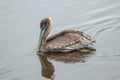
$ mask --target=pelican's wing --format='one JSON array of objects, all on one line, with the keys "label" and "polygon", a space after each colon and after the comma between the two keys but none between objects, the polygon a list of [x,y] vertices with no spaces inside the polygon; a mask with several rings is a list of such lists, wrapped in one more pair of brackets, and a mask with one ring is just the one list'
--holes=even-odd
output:
[{"label": "pelican's wing", "polygon": [[92,39],[89,35],[85,34],[82,32],[74,30],[66,30],[64,31],[63,31],[47,39],[45,46],[47,49],[63,49],[63,48],[72,46],[78,43],[83,43],[83,41],[86,42],[91,42],[92,43],[91,39],[92,41]]}]

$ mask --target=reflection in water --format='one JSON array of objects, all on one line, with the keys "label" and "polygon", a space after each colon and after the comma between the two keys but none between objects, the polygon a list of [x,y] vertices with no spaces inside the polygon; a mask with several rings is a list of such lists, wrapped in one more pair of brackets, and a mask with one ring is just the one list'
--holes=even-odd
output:
[{"label": "reflection in water", "polygon": [[52,80],[54,79],[54,74],[55,70],[54,67],[51,62],[49,62],[46,55],[40,55],[42,54],[38,55],[39,59],[41,63],[42,69],[41,73],[43,77],[48,78],[50,78]]},{"label": "reflection in water", "polygon": [[86,52],[87,53],[82,53],[78,51],[72,51],[74,52],[64,53],[50,53],[46,54],[48,58],[49,57],[51,59],[55,60],[56,61],[60,61],[66,63],[71,63],[82,62],[86,62],[89,57],[95,52],[93,51],[92,51],[88,53]]},{"label": "reflection in water", "polygon": [[52,80],[54,79],[54,74],[55,70],[53,65],[52,64],[48,59],[48,58],[51,59],[55,60],[56,61],[60,61],[66,63],[71,63],[82,62],[86,62],[89,57],[94,53],[94,51],[87,53],[82,53],[78,51],[73,51],[75,52],[63,53],[45,53],[47,54],[43,53],[37,53],[38,56],[41,63],[42,68],[41,75],[46,78],[48,78]]}]

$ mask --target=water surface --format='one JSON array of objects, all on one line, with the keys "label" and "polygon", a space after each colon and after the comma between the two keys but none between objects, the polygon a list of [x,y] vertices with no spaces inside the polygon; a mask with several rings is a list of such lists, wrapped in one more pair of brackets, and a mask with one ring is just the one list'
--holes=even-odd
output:
[{"label": "water surface", "polygon": [[[89,80],[87,79],[94,80],[119,80],[120,78],[120,42],[119,44],[120,38],[120,4],[120,0],[91,0],[93,1],[87,0],[59,0],[61,1],[53,0],[34,0],[36,1],[30,0],[1,0],[0,3],[0,80],[49,80],[49,75],[50,76],[55,80]],[[72,55],[69,57],[66,55],[59,55],[57,56],[61,56],[56,59],[55,55],[50,57],[43,55],[41,57],[37,55],[36,54],[35,50],[37,46],[39,35],[39,23],[41,19],[45,18],[46,17],[52,17],[53,19],[53,26],[54,26],[49,36],[50,36],[60,31],[67,29],[75,29],[83,31],[88,34],[92,36],[96,39],[96,43],[95,45],[96,51],[92,54],[81,55],[77,54],[78,55],[77,57],[75,53],[68,55]],[[47,74],[45,70],[44,74],[42,74],[42,64],[41,60],[42,60],[47,63],[47,65],[49,68],[48,73],[50,74]],[[72,59],[70,62],[70,58]]]}]

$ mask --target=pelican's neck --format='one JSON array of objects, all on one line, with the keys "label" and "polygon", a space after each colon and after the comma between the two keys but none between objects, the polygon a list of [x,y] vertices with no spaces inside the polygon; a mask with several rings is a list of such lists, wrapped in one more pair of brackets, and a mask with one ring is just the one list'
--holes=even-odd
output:
[{"label": "pelican's neck", "polygon": [[50,18],[46,18],[42,20],[40,24],[40,33],[38,47],[38,51],[44,51],[44,46],[46,43],[46,39],[51,29],[52,25],[52,19]]},{"label": "pelican's neck", "polygon": [[[46,37],[42,36],[43,33],[41,32],[39,37],[38,50],[39,51],[43,51],[43,46],[46,42]],[[44,34],[45,34],[45,33],[44,32]]]},{"label": "pelican's neck", "polygon": [[38,51],[43,51],[44,50],[43,46],[46,42],[46,39],[43,39],[39,38],[38,49]]},{"label": "pelican's neck", "polygon": [[41,29],[40,28],[40,33],[38,46],[38,51],[44,51],[44,45],[46,44],[46,40],[48,35],[50,31],[50,27],[49,29],[50,25],[46,30],[47,31],[45,31]]}]

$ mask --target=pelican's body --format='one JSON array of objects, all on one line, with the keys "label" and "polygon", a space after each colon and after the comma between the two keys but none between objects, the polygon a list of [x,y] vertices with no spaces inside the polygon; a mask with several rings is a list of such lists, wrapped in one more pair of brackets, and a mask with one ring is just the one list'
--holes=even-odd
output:
[{"label": "pelican's body", "polygon": [[57,35],[52,36],[48,38],[47,37],[50,31],[52,26],[52,22],[51,18],[46,18],[42,20],[40,24],[40,29],[41,29],[39,42],[38,46],[38,50],[44,52],[68,52],[81,49],[82,48],[87,47],[92,44],[96,42],[95,41],[93,38],[86,34],[82,32],[75,30],[65,30],[56,34]]}]

